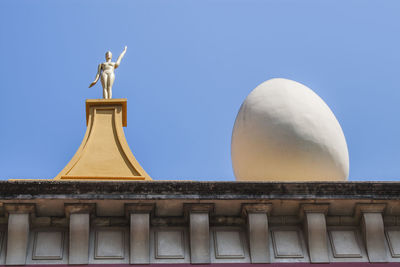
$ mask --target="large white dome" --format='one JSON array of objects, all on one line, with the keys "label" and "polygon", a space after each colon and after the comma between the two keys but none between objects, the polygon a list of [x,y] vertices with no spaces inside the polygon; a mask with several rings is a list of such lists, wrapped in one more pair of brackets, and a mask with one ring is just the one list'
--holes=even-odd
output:
[{"label": "large white dome", "polygon": [[320,97],[307,87],[295,81],[280,78],[268,80],[257,87],[247,96],[241,107],[236,119],[232,134],[231,151],[233,169],[237,180],[242,181],[254,180],[265,181],[340,181],[347,180],[349,171],[349,159],[346,141],[340,125],[331,110]]}]

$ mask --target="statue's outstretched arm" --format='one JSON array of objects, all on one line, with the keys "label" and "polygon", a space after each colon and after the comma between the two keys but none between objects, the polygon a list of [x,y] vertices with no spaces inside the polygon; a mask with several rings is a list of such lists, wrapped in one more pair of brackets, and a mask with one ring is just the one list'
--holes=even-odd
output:
[{"label": "statue's outstretched arm", "polygon": [[89,85],[89,89],[90,88],[96,84],[99,79],[101,70],[101,64],[99,64],[98,69],[98,71],[96,75],[95,80]]},{"label": "statue's outstretched arm", "polygon": [[118,68],[122,59],[124,56],[127,50],[127,46],[126,45],[123,51],[119,56],[116,62],[115,63],[115,68]]}]

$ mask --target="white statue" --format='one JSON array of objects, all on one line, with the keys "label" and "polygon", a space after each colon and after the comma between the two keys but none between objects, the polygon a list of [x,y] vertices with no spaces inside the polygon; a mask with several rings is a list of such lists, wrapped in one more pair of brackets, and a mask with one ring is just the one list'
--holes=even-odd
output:
[{"label": "white statue", "polygon": [[112,57],[112,53],[108,50],[105,55],[106,61],[106,62],[99,64],[97,73],[94,81],[90,84],[89,88],[95,85],[99,79],[100,76],[101,80],[101,81],[103,89],[103,98],[106,99],[111,99],[112,97],[112,88],[115,78],[114,69],[118,68],[119,65],[126,52],[127,48],[127,46],[126,45],[123,51],[118,58],[116,62],[111,62]]}]

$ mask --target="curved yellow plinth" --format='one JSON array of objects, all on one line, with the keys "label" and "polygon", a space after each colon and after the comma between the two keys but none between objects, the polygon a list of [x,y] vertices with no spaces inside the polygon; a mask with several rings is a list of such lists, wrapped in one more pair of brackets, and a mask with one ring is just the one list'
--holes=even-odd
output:
[{"label": "curved yellow plinth", "polygon": [[73,180],[151,180],[150,176],[147,174],[134,157],[126,141],[123,129],[127,124],[127,99],[88,99],[86,103],[87,130],[84,138],[78,150],[66,167],[53,179]]}]

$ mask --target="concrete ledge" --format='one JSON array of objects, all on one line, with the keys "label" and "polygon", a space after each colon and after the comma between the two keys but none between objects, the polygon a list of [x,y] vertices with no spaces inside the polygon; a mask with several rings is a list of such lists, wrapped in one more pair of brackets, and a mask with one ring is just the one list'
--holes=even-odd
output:
[{"label": "concrete ledge", "polygon": [[199,199],[309,199],[369,199],[396,200],[400,199],[400,182],[301,182],[297,183],[259,182],[206,182],[174,181],[142,181],[122,182],[68,181],[40,180],[25,180],[17,181],[0,181],[0,199],[36,199],[41,198],[50,199],[64,198],[77,199]]},{"label": "concrete ledge", "polygon": [[41,180],[25,180],[17,181],[0,181],[0,199],[25,199],[48,198],[56,198],[62,194],[62,198],[81,199],[205,199],[303,199],[307,198],[320,199],[356,199],[360,198],[369,199],[400,199],[400,182],[312,182],[290,183],[266,182],[210,182],[168,181],[145,181],[123,182],[67,181]]}]

